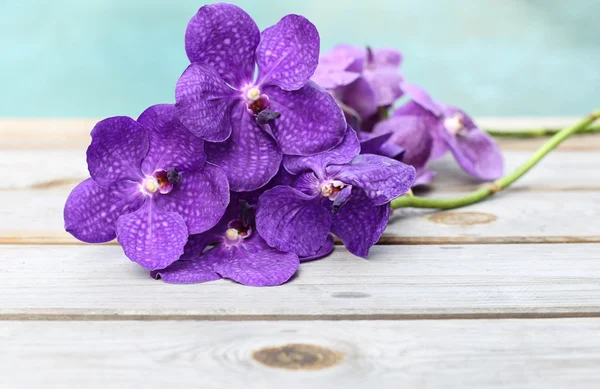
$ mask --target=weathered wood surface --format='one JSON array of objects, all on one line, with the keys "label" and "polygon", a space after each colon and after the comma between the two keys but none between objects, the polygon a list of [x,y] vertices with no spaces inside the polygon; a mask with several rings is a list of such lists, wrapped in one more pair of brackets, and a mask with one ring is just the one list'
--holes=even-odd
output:
[{"label": "weathered wood surface", "polygon": [[2,388],[160,388],[280,388],[301,389],[310,388],[445,389],[450,388],[495,389],[516,388],[537,389],[560,388],[595,389],[600,386],[600,319],[532,319],[524,320],[383,321],[377,322],[196,322],[184,321],[132,322],[0,322],[0,371]]},{"label": "weathered wood surface", "polygon": [[[0,120],[0,354],[0,388],[109,387],[114,388],[184,386],[208,388],[334,387],[363,388],[595,388],[600,387],[600,279],[600,135],[578,136],[570,139],[510,189],[485,202],[448,213],[406,209],[396,212],[390,226],[368,260],[356,258],[340,247],[326,260],[304,264],[291,282],[278,288],[251,288],[225,281],[194,285],[170,285],[150,279],[148,273],[127,260],[117,245],[80,245],[62,229],[62,208],[70,189],[88,175],[84,155],[95,120],[79,119]],[[462,173],[449,157],[433,165],[441,174],[426,196],[458,195],[482,185]],[[490,119],[479,119],[480,126],[493,129],[554,128],[572,124],[576,119]],[[546,138],[500,140],[510,170],[524,161]]]},{"label": "weathered wood surface", "polygon": [[327,259],[302,265],[298,274],[291,282],[276,288],[252,288],[225,281],[194,285],[171,285],[150,279],[148,273],[129,261],[118,246],[3,246],[0,264],[0,319],[36,318],[40,319],[183,318],[197,319],[276,320],[285,319],[304,320],[320,318],[339,319],[412,318],[600,316],[600,245],[596,244],[504,245],[438,246],[433,245],[375,246],[368,260],[352,256],[340,247]]}]

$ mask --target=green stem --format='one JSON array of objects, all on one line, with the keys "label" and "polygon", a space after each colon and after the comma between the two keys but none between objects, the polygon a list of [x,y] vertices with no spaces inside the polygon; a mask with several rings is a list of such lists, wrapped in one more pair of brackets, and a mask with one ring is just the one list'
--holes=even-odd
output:
[{"label": "green stem", "polygon": [[[492,130],[490,129],[484,130],[489,134],[495,137],[506,137],[527,138],[546,137],[555,135],[561,131],[562,129],[540,128],[538,129],[507,130]],[[587,128],[583,129],[579,132],[581,134],[596,133],[600,132],[600,125],[595,126],[591,126]]]},{"label": "green stem", "polygon": [[545,156],[570,136],[589,127],[596,119],[600,118],[600,109],[577,123],[558,132],[533,154],[529,160],[509,174],[492,183],[464,196],[451,198],[440,199],[426,198],[415,196],[408,194],[400,197],[392,201],[391,205],[394,209],[406,207],[437,209],[453,209],[473,204],[479,202],[496,193],[508,187],[531,169]]}]

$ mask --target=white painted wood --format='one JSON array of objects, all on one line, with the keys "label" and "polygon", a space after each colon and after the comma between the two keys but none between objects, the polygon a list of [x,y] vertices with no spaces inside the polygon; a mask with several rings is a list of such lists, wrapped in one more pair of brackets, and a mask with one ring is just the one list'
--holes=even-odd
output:
[{"label": "white painted wood", "polygon": [[[433,222],[429,216],[436,212],[428,210],[397,210],[384,234],[384,242],[393,243],[449,243],[490,242],[491,238],[510,237],[512,242],[531,241],[527,239],[547,237],[549,242],[564,242],[578,238],[600,241],[600,191],[549,192],[507,191],[479,204],[453,211],[454,218],[436,217],[441,221]],[[43,190],[0,191],[0,243],[53,243],[72,244],[78,242],[63,230],[63,207],[69,192],[68,187]],[[439,193],[435,192],[430,195],[441,196],[457,195],[455,193]],[[472,222],[483,221],[495,217],[493,221],[480,224],[467,224]],[[486,214],[472,216],[472,212]],[[431,240],[434,238],[443,238],[447,240]]]},{"label": "white painted wood", "polygon": [[497,130],[518,130],[547,128],[550,129],[561,129],[576,123],[582,118],[576,117],[478,117],[474,120],[481,128]]},{"label": "white painted wood", "polygon": [[[513,184],[511,188],[535,190],[568,190],[600,187],[600,174],[596,166],[600,166],[600,152],[578,152],[566,151],[552,153],[548,155],[523,177]],[[430,168],[438,174],[432,183],[433,190],[456,191],[466,191],[475,189],[481,182],[464,172],[454,160],[453,156],[449,154],[440,160],[432,162]],[[509,151],[504,153],[505,161],[505,174],[513,171],[529,159],[532,155],[532,151]]]},{"label": "white painted wood", "polygon": [[[395,211],[385,232],[384,237],[398,243],[422,243],[432,242],[431,238],[446,238],[432,241],[442,243],[459,242],[498,242],[519,242],[542,241],[546,239],[551,242],[565,242],[574,241],[578,238],[587,238],[600,243],[600,192],[592,191],[556,192],[524,192],[508,191],[500,193],[487,201],[456,210],[441,212],[434,210],[403,209]],[[450,193],[446,195],[457,195]]]},{"label": "white painted wood", "polygon": [[[244,388],[251,389],[282,388],[299,389],[312,388],[445,389],[449,388],[496,389],[514,388],[541,389],[556,388],[595,389],[600,386],[600,319],[540,319],[530,320],[379,321],[347,322],[196,322],[192,321],[124,322],[0,322],[0,360],[1,388],[20,389],[55,388],[204,388]],[[293,370],[265,366],[252,357],[255,351],[268,347],[279,347],[291,344],[305,344],[319,346],[342,354],[340,362],[328,368],[308,369],[320,364],[296,354],[306,368]],[[280,366],[291,360],[283,355]]]},{"label": "white painted wood", "polygon": [[600,315],[600,244],[504,245],[434,246],[374,246],[368,260],[354,257],[342,248],[337,248],[333,255],[323,260],[302,265],[297,276],[288,284],[275,288],[251,288],[225,281],[193,285],[170,285],[149,278],[148,273],[128,260],[118,246],[1,246],[0,275],[0,319],[34,317],[51,318],[86,317],[109,318],[113,317],[164,318],[186,317],[207,319],[216,318],[268,319],[347,318],[394,318],[547,316]]}]

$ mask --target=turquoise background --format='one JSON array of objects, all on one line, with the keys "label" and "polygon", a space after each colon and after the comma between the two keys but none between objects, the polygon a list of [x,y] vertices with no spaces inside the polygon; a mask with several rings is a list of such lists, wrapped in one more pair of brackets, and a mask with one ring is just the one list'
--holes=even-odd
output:
[{"label": "turquoise background", "polygon": [[[600,105],[600,0],[424,0],[420,1],[386,0],[355,1],[349,0],[240,0],[232,2],[245,8],[263,29],[288,13],[299,13],[309,18],[320,30],[323,50],[345,41],[361,45],[397,47],[405,54],[404,73],[408,79],[426,87],[439,99],[462,107],[474,115],[503,116],[530,115],[548,116],[581,115]],[[151,104],[173,101],[175,81],[187,65],[183,44],[184,31],[188,20],[204,2],[195,0],[4,0],[0,10],[0,117],[93,117],[119,115],[136,115]]]}]

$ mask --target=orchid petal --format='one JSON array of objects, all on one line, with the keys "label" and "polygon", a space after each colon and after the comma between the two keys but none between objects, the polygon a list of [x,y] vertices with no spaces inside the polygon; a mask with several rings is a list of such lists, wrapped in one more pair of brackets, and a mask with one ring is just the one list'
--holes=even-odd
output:
[{"label": "orchid petal", "polygon": [[148,176],[158,169],[166,170],[172,168],[182,171],[188,171],[202,168],[206,159],[203,140],[195,136],[175,118],[175,105],[165,104],[153,106],[144,111],[138,119],[139,123],[145,126],[149,131],[150,148],[142,164],[142,172]]},{"label": "orchid petal", "polygon": [[279,186],[265,192],[259,199],[256,220],[256,224],[258,231],[268,244],[284,252],[292,252],[300,256],[306,256],[313,255],[324,244],[330,229],[331,213],[321,202],[321,198],[308,195],[290,187]]},{"label": "orchid petal", "polygon": [[289,155],[310,155],[326,151],[336,146],[342,141],[347,127],[343,112],[333,97],[326,91],[313,82],[308,82],[304,87],[296,91],[289,92],[276,87],[265,88],[263,92],[269,96],[272,110],[280,113],[281,117],[273,122],[272,130],[282,152]]},{"label": "orchid petal", "polygon": [[185,47],[190,62],[208,65],[214,68],[227,83],[237,88],[252,80],[255,67],[255,52],[260,40],[260,32],[258,26],[247,13],[235,5],[224,3],[203,6],[190,21],[187,27],[185,39]]},{"label": "orchid petal", "polygon": [[125,253],[132,261],[137,263],[149,270],[164,269],[179,258],[184,252],[184,247],[188,239],[188,230],[184,220],[178,213],[165,211],[158,207],[150,198],[138,211],[120,216],[116,223],[117,238]]},{"label": "orchid petal", "polygon": [[267,184],[277,173],[282,159],[281,153],[278,149],[275,140],[257,124],[253,117],[247,113],[244,107],[239,104],[233,112],[232,123],[233,130],[230,138],[222,143],[206,143],[206,150],[208,161],[222,168],[227,176],[231,190],[236,191],[252,191],[260,188]]},{"label": "orchid petal", "polygon": [[388,223],[390,210],[389,204],[377,206],[366,196],[362,190],[354,188],[352,195],[344,207],[342,207],[338,213],[333,216],[331,230],[335,235],[339,237],[349,251],[354,254],[361,257],[366,258],[370,249],[380,238]]},{"label": "orchid petal", "polygon": [[261,35],[261,40],[256,52],[259,73],[258,80],[263,85],[275,85],[287,91],[297,90],[303,87],[309,80],[317,68],[319,57],[320,38],[316,27],[304,17],[292,14],[284,17],[275,25],[264,30]]},{"label": "orchid petal", "polygon": [[208,65],[194,63],[187,68],[177,82],[176,91],[176,115],[183,125],[196,136],[212,142],[220,142],[225,140],[231,135],[231,127],[230,123],[231,107],[236,98],[237,91],[230,88],[216,71]]},{"label": "orchid petal", "polygon": [[74,188],[67,200],[64,211],[65,229],[76,238],[87,243],[103,243],[113,240],[116,236],[115,226],[118,218],[122,215],[135,211],[141,207],[144,202],[143,196],[139,189],[139,183],[127,181],[120,181],[107,188],[102,187],[89,177]]},{"label": "orchid petal", "polygon": [[87,161],[90,174],[96,183],[104,187],[109,187],[114,183],[121,180],[138,180],[142,178],[141,164],[148,151],[149,145],[149,138],[147,129],[129,117],[122,116],[105,119],[96,124],[91,133],[92,141],[87,150]]}]

